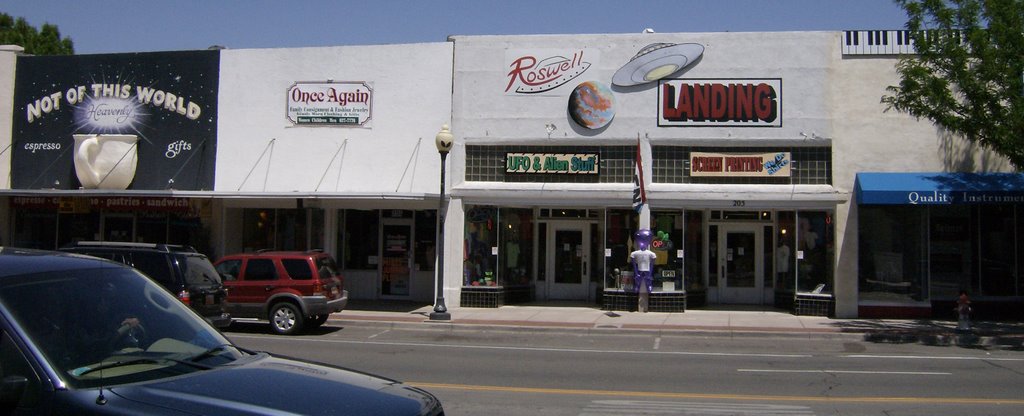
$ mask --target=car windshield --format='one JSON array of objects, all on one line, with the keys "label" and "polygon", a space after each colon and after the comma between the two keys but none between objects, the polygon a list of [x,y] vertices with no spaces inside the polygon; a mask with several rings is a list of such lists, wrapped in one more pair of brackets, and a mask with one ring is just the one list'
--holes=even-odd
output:
[{"label": "car windshield", "polygon": [[183,263],[185,279],[190,285],[221,285],[221,278],[210,262],[207,257],[200,255],[186,255]]},{"label": "car windshield", "polygon": [[161,287],[131,269],[123,267],[104,267],[56,273],[36,273],[3,279],[0,289],[0,302],[63,381],[72,388],[107,386],[158,379],[207,369],[233,362],[245,354],[232,346],[230,342]]}]

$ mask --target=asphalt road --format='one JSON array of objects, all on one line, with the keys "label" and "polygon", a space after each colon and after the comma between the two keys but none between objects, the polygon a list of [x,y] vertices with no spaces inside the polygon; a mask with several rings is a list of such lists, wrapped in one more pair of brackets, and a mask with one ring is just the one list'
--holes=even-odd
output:
[{"label": "asphalt road", "polygon": [[311,334],[290,337],[271,335],[267,323],[238,322],[225,333],[240,346],[342,366],[389,377],[429,390],[441,399],[448,415],[799,415],[997,415],[1024,414],[1024,352],[910,344],[874,343],[854,334],[725,336],[617,331],[592,331],[471,327],[459,328],[362,323],[345,326],[333,321]]}]

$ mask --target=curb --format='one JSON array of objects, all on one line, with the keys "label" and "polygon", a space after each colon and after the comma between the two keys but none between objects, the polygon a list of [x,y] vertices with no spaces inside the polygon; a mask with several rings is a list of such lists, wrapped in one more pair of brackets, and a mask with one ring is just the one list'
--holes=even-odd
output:
[{"label": "curb", "polygon": [[958,333],[954,331],[909,331],[905,329],[892,329],[810,328],[723,327],[643,324],[597,324],[582,322],[550,322],[503,320],[462,319],[450,321],[430,321],[427,316],[370,316],[349,315],[330,317],[331,322],[347,326],[382,326],[397,329],[440,329],[450,331],[473,328],[482,330],[528,332],[541,332],[568,331],[580,333],[651,333],[716,337],[802,337],[818,339],[846,339],[880,343],[903,344],[919,344],[933,346],[954,346],[974,348],[1024,350],[1024,334],[1010,333]]}]

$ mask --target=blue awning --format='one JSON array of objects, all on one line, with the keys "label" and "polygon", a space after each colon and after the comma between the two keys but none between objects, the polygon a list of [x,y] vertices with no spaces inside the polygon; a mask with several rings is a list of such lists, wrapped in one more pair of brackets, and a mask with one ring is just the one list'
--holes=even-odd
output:
[{"label": "blue awning", "polygon": [[856,199],[859,204],[896,204],[927,205],[977,204],[1013,204],[1024,203],[1024,174],[1016,173],[925,173],[857,173],[855,187]]}]

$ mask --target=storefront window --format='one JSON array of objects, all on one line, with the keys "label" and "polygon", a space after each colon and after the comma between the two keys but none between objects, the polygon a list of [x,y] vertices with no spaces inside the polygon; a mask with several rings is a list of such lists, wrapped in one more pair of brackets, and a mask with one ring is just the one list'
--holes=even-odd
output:
[{"label": "storefront window", "polygon": [[972,280],[971,291],[983,296],[1014,296],[1016,291],[1015,260],[1015,237],[1014,233],[1015,227],[1014,209],[1012,205],[984,205],[978,206],[979,232],[980,275],[976,285]]},{"label": "storefront window", "polygon": [[498,247],[497,213],[497,209],[492,206],[467,206],[464,234],[464,286],[498,286],[495,274],[496,259],[491,248]]},{"label": "storefront window", "polygon": [[437,210],[429,210],[427,211],[416,211],[415,216],[415,256],[414,260],[416,269],[420,271],[434,271],[436,261],[437,225]]},{"label": "storefront window", "polygon": [[320,223],[308,224],[309,212],[318,210],[300,208],[296,209],[278,209],[251,208],[243,210],[243,246],[245,251],[255,251],[263,249],[306,251],[310,249],[323,247],[322,238],[318,241],[310,241],[307,231],[310,227],[322,229],[323,225],[323,215],[313,217],[314,223],[318,217]]},{"label": "storefront window", "polygon": [[200,217],[170,214],[167,219],[168,223],[167,228],[167,233],[163,240],[170,244],[178,244],[191,246],[200,252],[209,254],[213,252],[208,227],[204,226]]},{"label": "storefront window", "polygon": [[13,234],[11,238],[11,245],[17,247],[52,250],[56,248],[58,215],[55,210],[48,212],[44,210],[20,210],[15,210],[13,225]]},{"label": "storefront window", "polygon": [[[969,205],[936,207],[932,209],[915,207],[872,207],[871,210],[883,210],[887,212],[907,212],[904,216],[904,224],[893,224],[898,227],[902,226],[906,235],[927,233],[919,239],[927,243],[918,249],[928,254],[921,256],[927,263],[927,268],[920,267],[931,272],[930,297],[936,299],[954,299],[961,289],[973,291],[972,282],[977,274],[973,254],[977,247],[971,243],[975,234]],[[896,234],[895,238],[911,241],[903,235]],[[927,284],[927,280],[921,278],[921,284]]]},{"label": "storefront window", "polygon": [[834,251],[832,218],[830,212],[820,211],[799,211],[798,216],[797,231],[799,235],[797,239],[797,292],[830,293],[834,292],[833,275]]},{"label": "storefront window", "polygon": [[59,227],[59,234],[58,247],[62,247],[76,241],[94,241],[99,240],[99,213],[93,212],[94,213],[71,214],[61,214],[58,221]]},{"label": "storefront window", "polygon": [[160,213],[153,213],[141,212],[137,214],[136,223],[136,242],[159,243],[167,241],[168,227],[168,218],[166,214]]},{"label": "storefront window", "polygon": [[380,219],[378,210],[357,210],[349,209],[340,211],[338,216],[344,220],[339,221],[338,240],[338,251],[340,255],[343,269],[354,270],[377,270],[379,262],[378,256],[379,242],[379,227]]},{"label": "storefront window", "polygon": [[[859,283],[860,301],[914,302],[927,299],[927,274],[924,265],[927,258],[926,243],[926,210],[908,206],[862,206],[859,210]],[[965,248],[959,245],[965,242],[966,223],[961,221],[957,215],[932,219],[933,264],[940,265],[943,270],[933,268],[932,276],[941,280],[955,280],[962,270]],[[951,282],[955,288],[957,283]]]},{"label": "storefront window", "polygon": [[609,271],[606,275],[604,288],[620,290],[634,290],[633,283],[633,269],[630,259],[630,254],[634,249],[634,243],[633,236],[638,226],[639,215],[635,211],[628,209],[608,209],[606,213],[606,226],[607,230],[605,242],[605,246],[610,252],[610,256],[605,258],[605,270]]},{"label": "storefront window", "polygon": [[1024,205],[1015,205],[1017,222],[1015,227],[1016,233],[1015,239],[1016,255],[1017,260],[1016,263],[1016,288],[1017,286],[1016,295],[1019,296],[1024,296],[1024,242],[1021,242],[1022,237],[1024,237]]},{"label": "storefront window", "polygon": [[686,222],[684,229],[685,234],[684,243],[684,271],[683,275],[685,287],[688,292],[702,292],[706,290],[703,276],[704,264],[703,260],[704,238],[704,211],[689,210],[684,213]]},{"label": "storefront window", "polygon": [[795,212],[791,211],[780,211],[776,214],[778,231],[775,254],[775,261],[776,271],[775,283],[777,292],[787,292],[791,295],[795,290],[795,267],[796,262],[795,251],[796,243],[795,239],[796,235],[796,227]]},{"label": "storefront window", "polygon": [[303,251],[308,250],[306,230],[306,209],[281,209],[277,211],[277,228],[275,248],[282,250],[294,250]]},{"label": "storefront window", "polygon": [[653,291],[680,291],[684,289],[683,282],[683,259],[678,256],[679,245],[683,240],[683,228],[682,213],[678,211],[653,211],[651,215],[651,230],[653,237],[650,248],[656,253],[655,267],[653,277]]},{"label": "storefront window", "polygon": [[263,249],[273,249],[276,232],[276,210],[272,209],[243,209],[243,232],[242,241],[243,251],[248,252],[252,252]]},{"label": "storefront window", "polygon": [[497,278],[497,285],[501,286],[518,285],[528,285],[531,279],[530,274],[533,263],[533,231],[534,221],[532,209],[502,208],[499,215],[500,223],[500,238],[498,263],[500,268]]}]

